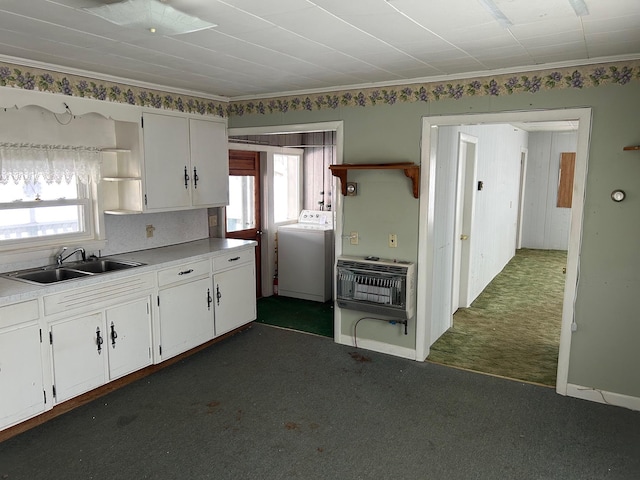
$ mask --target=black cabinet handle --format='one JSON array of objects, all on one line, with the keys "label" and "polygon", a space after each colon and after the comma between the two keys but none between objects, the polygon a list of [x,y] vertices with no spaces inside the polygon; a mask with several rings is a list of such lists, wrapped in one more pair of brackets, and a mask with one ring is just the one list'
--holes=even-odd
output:
[{"label": "black cabinet handle", "polygon": [[184,275],[189,274],[193,272],[193,269],[188,269],[190,270],[181,271],[177,274],[180,275]]},{"label": "black cabinet handle", "polygon": [[194,188],[197,188],[197,183],[199,179],[199,177],[198,177],[196,168],[195,166],[193,170],[194,176]]},{"label": "black cabinet handle", "polygon": [[101,335],[100,329],[101,328],[97,327],[96,332],[96,342],[98,354],[101,354],[102,349],[103,339]]},{"label": "black cabinet handle", "polygon": [[115,348],[116,344],[117,333],[115,329],[115,326],[113,322],[111,322],[111,326],[110,327],[111,331],[110,336],[111,334],[111,339],[112,347]]},{"label": "black cabinet handle", "polygon": [[236,256],[238,257],[235,257],[228,259],[228,262],[232,262],[236,261],[240,259],[240,256]]},{"label": "black cabinet handle", "polygon": [[219,307],[220,303],[220,300],[222,296],[219,289],[219,285],[216,285],[216,292],[217,304]]},{"label": "black cabinet handle", "polygon": [[211,304],[213,300],[211,296],[211,294],[210,289],[207,289],[207,300],[208,310],[212,309],[211,308]]},{"label": "black cabinet handle", "polygon": [[188,182],[190,178],[189,177],[187,167],[186,165],[184,168],[184,181],[185,187],[187,190],[188,186]]}]

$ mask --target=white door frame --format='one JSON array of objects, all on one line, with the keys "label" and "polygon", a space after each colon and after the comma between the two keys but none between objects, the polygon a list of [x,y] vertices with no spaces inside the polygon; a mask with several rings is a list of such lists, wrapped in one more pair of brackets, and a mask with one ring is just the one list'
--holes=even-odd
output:
[{"label": "white door frame", "polygon": [[[336,153],[335,164],[343,164],[343,154],[344,132],[343,121],[333,121],[331,122],[321,122],[302,124],[281,125],[229,128],[228,133],[228,137],[235,136],[277,134],[306,133],[325,131],[336,131]],[[342,230],[343,226],[342,218],[343,214],[343,196],[338,193],[340,186],[336,186],[336,180],[334,176],[332,186],[332,209],[335,213],[334,230],[334,259],[333,272],[335,272],[335,264],[336,260],[342,253],[342,238],[343,234]],[[338,308],[334,308],[334,339],[337,343],[341,334],[341,310]],[[269,271],[265,266],[265,262],[270,261],[267,259],[274,257],[267,255],[262,255],[263,271]],[[333,298],[336,299],[335,285],[334,281],[334,287]],[[270,248],[268,244],[266,248]]]},{"label": "white door frame", "polygon": [[425,117],[422,118],[421,163],[421,188],[419,225],[418,278],[417,287],[419,292],[416,319],[416,360],[423,361],[429,354],[429,348],[437,338],[432,338],[431,327],[435,319],[432,312],[434,283],[439,273],[434,266],[434,243],[435,193],[435,178],[438,126],[462,125],[466,124],[555,121],[579,121],[571,217],[564,298],[560,340],[556,389],[559,394],[566,395],[568,376],[571,336],[571,325],[574,314],[574,304],[577,288],[579,259],[582,233],[585,189],[592,113],[591,108],[572,109],[529,111]]}]

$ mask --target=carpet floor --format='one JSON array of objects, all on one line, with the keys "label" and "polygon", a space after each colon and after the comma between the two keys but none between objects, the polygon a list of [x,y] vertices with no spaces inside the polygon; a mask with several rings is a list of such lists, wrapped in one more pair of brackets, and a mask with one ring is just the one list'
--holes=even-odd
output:
[{"label": "carpet floor", "polygon": [[288,479],[322,480],[327,479],[528,479],[637,480],[640,476],[640,412],[559,396],[552,389],[366,351],[336,344],[330,339],[254,323],[251,328],[179,362],[0,444],[0,478],[4,480],[77,479],[111,480]]},{"label": "carpet floor", "polygon": [[257,305],[257,322],[333,338],[334,334],[333,301],[324,303],[282,296],[271,296],[259,299]]},{"label": "carpet floor", "polygon": [[551,386],[555,386],[565,278],[563,270],[566,264],[566,251],[521,249],[503,270],[468,308],[459,309],[454,315],[453,327],[432,345],[428,360],[443,364]]}]

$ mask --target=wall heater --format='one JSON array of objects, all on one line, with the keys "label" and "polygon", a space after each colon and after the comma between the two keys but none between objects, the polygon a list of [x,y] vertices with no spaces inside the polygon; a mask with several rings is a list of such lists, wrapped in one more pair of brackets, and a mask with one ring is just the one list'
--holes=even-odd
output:
[{"label": "wall heater", "polygon": [[413,317],[415,312],[415,265],[409,262],[381,259],[374,257],[352,257],[342,256],[337,259],[337,303],[339,307],[388,316],[407,320]]}]

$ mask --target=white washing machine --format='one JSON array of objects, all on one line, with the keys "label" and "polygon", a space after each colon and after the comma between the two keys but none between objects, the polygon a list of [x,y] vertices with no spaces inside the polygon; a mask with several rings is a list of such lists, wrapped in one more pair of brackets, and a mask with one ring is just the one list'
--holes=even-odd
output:
[{"label": "white washing machine", "polygon": [[278,227],[278,295],[322,302],[326,302],[332,298],[334,248],[333,243],[333,213],[329,211],[321,211],[303,210],[299,216],[298,223]]}]

